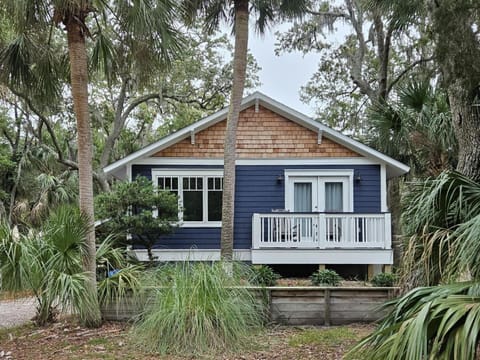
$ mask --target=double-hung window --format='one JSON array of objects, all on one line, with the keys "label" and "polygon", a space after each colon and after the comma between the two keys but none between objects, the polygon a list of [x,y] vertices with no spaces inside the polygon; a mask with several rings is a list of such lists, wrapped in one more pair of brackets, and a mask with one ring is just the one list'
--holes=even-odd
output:
[{"label": "double-hung window", "polygon": [[222,197],[223,191],[223,170],[172,170],[152,170],[152,178],[158,191],[169,191],[178,196],[179,206],[179,217],[182,221],[182,225],[186,227],[205,226],[221,226]]}]

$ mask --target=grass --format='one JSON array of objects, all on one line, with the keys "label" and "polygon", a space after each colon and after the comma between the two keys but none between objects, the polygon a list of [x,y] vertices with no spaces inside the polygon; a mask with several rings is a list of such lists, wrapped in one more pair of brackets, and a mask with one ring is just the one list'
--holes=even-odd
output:
[{"label": "grass", "polygon": [[[11,338],[15,338],[18,337],[27,332],[33,331],[36,328],[31,324],[27,324],[18,326],[6,328],[0,328],[0,343],[10,340]],[[34,337],[37,334],[33,334]]]},{"label": "grass", "polygon": [[214,264],[198,263],[193,264],[185,262],[162,267],[155,276],[160,282],[151,303],[146,307],[146,311],[135,325],[133,335],[137,342],[147,350],[164,354],[190,354],[201,355],[215,353],[221,353],[228,349],[235,349],[251,345],[255,333],[263,327],[262,309],[260,303],[248,289],[241,285],[245,269],[238,264],[231,268],[232,274],[227,273],[225,264],[219,262]]},{"label": "grass", "polygon": [[95,338],[91,339],[86,343],[89,345],[95,346],[102,345],[109,345],[109,339],[100,337],[101,338]]},{"label": "grass", "polygon": [[350,328],[346,326],[340,326],[342,327],[324,328],[310,328],[302,330],[291,337],[288,343],[289,346],[296,347],[308,345],[336,346],[350,340],[358,338],[358,335]]}]

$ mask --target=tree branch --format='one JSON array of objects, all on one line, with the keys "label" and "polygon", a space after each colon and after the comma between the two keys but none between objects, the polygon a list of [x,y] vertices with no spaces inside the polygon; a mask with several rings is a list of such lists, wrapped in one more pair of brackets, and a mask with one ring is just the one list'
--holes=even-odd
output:
[{"label": "tree branch", "polygon": [[325,11],[316,11],[309,9],[307,9],[306,12],[307,13],[311,15],[318,16],[328,17],[335,18],[348,18],[348,14],[343,13],[339,12]]},{"label": "tree branch", "polygon": [[111,132],[107,137],[102,153],[100,157],[100,167],[101,171],[108,163],[112,151],[116,141],[120,135],[125,123],[126,117],[122,116],[122,112],[126,98],[126,90],[128,85],[129,79],[125,77],[122,81],[122,83],[116,107],[114,120],[113,124],[113,128]]},{"label": "tree branch", "polygon": [[[56,136],[52,127],[49,121],[33,103],[29,97],[25,94],[18,91],[10,87],[10,91],[17,96],[24,100],[27,105],[30,109],[40,120],[45,125],[50,136],[56,151],[58,160],[63,163],[64,157],[61,148],[58,143]],[[75,168],[78,169],[78,166]]]},{"label": "tree branch", "polygon": [[425,63],[434,60],[434,59],[433,55],[432,57],[424,58],[417,60],[412,63],[402,71],[400,73],[389,85],[388,88],[388,92],[390,92],[395,85],[399,82],[401,78],[414,68],[416,66],[422,63]]}]

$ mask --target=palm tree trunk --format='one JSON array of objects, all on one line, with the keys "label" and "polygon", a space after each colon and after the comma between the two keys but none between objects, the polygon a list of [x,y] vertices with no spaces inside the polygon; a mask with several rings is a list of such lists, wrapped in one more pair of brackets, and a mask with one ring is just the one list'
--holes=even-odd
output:
[{"label": "palm tree trunk", "polygon": [[235,175],[236,143],[236,134],[246,75],[248,40],[248,0],[234,0],[235,22],[235,46],[233,64],[233,82],[225,135],[224,152],[224,180],[222,214],[221,249],[221,259],[228,261],[233,259],[234,224]]},{"label": "palm tree trunk", "polygon": [[93,220],[94,216],[92,166],[92,139],[89,115],[88,102],[88,74],[87,57],[85,41],[85,30],[82,24],[84,20],[76,16],[72,16],[66,21],[71,77],[71,87],[75,116],[76,114],[77,126],[78,164],[79,174],[79,202],[81,212],[87,215],[89,220],[86,242],[86,252],[83,259],[84,270],[89,274],[89,279],[87,287],[91,297],[93,307],[88,314],[88,318],[84,319],[86,325],[92,327],[98,327],[101,323],[101,317],[98,302],[97,294],[96,271],[96,248],[94,226]]}]

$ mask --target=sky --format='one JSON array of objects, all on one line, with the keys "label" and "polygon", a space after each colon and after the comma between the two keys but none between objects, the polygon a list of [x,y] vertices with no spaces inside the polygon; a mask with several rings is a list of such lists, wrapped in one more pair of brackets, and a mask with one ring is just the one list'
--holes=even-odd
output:
[{"label": "sky", "polygon": [[274,52],[276,39],[274,33],[278,30],[286,31],[290,26],[284,23],[281,27],[275,27],[267,31],[264,36],[259,36],[251,27],[249,33],[249,50],[256,59],[258,64],[261,68],[259,75],[261,86],[255,89],[276,100],[288,106],[309,116],[314,116],[314,108],[311,106],[300,101],[300,90],[301,86],[305,85],[317,68],[318,62],[318,55],[314,54],[308,54],[304,56],[301,52],[291,53],[282,53],[281,56],[276,56]]}]

